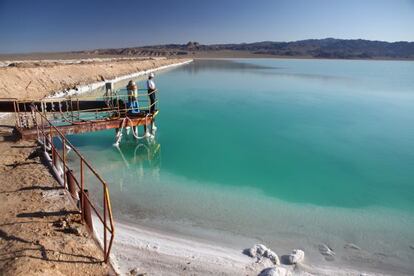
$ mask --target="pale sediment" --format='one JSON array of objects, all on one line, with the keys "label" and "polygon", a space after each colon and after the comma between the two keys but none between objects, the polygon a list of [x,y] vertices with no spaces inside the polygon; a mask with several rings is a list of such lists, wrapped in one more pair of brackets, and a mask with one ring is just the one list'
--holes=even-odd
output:
[{"label": "pale sediment", "polygon": [[[364,274],[358,268],[327,266],[312,262],[302,256],[297,263],[290,263],[280,251],[281,263],[273,261],[278,257],[273,251],[278,248],[266,249],[261,256],[249,256],[248,249],[236,248],[212,241],[183,236],[175,233],[119,222],[115,224],[117,228],[117,236],[112,255],[113,263],[123,275],[128,275],[132,270],[138,274],[159,275],[283,275],[302,275],[306,276],[323,275],[337,275],[341,276],[360,275],[382,276],[387,274],[368,271]],[[280,274],[260,274],[266,272],[276,271]]]}]

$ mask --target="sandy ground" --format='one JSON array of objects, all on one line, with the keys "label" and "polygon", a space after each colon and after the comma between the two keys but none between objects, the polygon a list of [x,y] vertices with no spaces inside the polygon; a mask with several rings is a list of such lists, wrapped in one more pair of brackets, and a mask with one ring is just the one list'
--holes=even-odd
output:
[{"label": "sandy ground", "polygon": [[0,275],[81,275],[107,275],[111,273],[109,267],[101,262],[103,258],[101,250],[86,229],[84,225],[80,224],[80,216],[74,204],[65,190],[61,188],[45,166],[40,158],[38,145],[33,141],[20,141],[14,142],[10,134],[11,130],[10,121],[3,118],[0,122],[0,214]]},{"label": "sandy ground", "polygon": [[16,63],[16,66],[0,67],[0,98],[36,99],[40,99],[50,95],[57,91],[75,88],[79,86],[99,81],[113,79],[119,76],[126,75],[139,71],[142,71],[185,61],[187,59],[145,59],[139,58],[137,59],[124,59],[105,61],[96,61],[92,62],[86,61],[79,63],[74,63],[60,62],[53,61],[49,63],[45,62],[38,62]]}]

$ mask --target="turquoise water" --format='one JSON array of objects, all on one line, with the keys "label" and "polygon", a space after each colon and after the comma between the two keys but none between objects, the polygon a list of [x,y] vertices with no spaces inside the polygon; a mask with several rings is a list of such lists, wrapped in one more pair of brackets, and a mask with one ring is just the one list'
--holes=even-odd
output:
[{"label": "turquoise water", "polygon": [[[341,248],[345,242],[354,242],[371,254],[393,251],[399,257],[384,260],[402,267],[402,261],[414,260],[414,253],[409,247],[414,241],[414,62],[392,61],[362,61],[244,59],[240,60],[203,60],[158,74],[156,78],[160,113],[157,119],[158,132],[155,141],[138,143],[131,138],[124,138],[119,149],[113,147],[114,131],[108,131],[72,136],[71,140],[99,170],[110,184],[115,213],[140,223],[155,220],[190,227],[209,228],[250,237],[259,237],[264,242],[288,249],[302,244],[311,248],[322,242]],[[414,271],[409,263],[405,271]]]}]

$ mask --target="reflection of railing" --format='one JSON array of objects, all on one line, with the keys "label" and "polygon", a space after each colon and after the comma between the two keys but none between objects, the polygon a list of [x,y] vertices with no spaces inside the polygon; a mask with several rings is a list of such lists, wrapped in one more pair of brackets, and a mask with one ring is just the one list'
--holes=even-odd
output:
[{"label": "reflection of railing", "polygon": [[[114,226],[108,186],[102,178],[60,131],[49,121],[45,115],[38,111],[33,107],[32,112],[36,114],[35,119],[40,118],[40,122],[36,119],[36,126],[38,135],[38,139],[42,146],[45,152],[51,151],[51,162],[54,170],[63,180],[63,184],[70,192],[73,198],[77,200],[76,185],[79,190],[79,204],[82,216],[82,221],[87,223],[92,232],[93,230],[91,214],[91,208],[102,223],[103,227],[103,245],[104,261],[108,262],[112,245],[114,238]],[[94,175],[103,188],[103,214],[101,214],[93,203],[85,187],[85,183],[84,176],[87,169]],[[72,150],[80,160],[80,181],[78,180],[66,161],[67,152],[66,151],[67,147]],[[62,143],[62,150],[61,154],[53,141],[53,137],[58,137]],[[108,240],[107,234],[111,235]]]}]

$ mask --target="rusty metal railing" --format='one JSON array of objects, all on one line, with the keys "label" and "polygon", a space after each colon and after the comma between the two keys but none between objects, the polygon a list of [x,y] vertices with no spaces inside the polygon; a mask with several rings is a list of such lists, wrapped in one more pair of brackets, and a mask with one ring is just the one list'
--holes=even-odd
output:
[{"label": "rusty metal railing", "polygon": [[[124,117],[127,113],[136,109],[136,108],[127,106],[128,100],[128,95],[116,95],[114,96],[104,96],[98,97],[107,103],[106,107],[85,109],[79,110],[79,102],[86,99],[96,99],[97,97],[61,98],[42,99],[37,101],[40,105],[38,112],[44,115],[48,113],[52,115],[56,120],[50,120],[53,122],[62,122],[71,124],[75,124],[79,122],[106,119],[117,119]],[[16,126],[20,128],[30,128],[34,126],[33,120],[34,114],[29,107],[34,102],[27,100],[20,100],[13,98],[0,98],[0,102],[8,102],[13,105],[13,112],[15,116]],[[149,102],[148,96],[158,91],[156,90],[147,94],[138,94],[138,97],[143,97],[138,102],[145,105],[141,105],[137,108],[142,111],[149,111],[158,105],[158,100],[152,103]],[[55,104],[60,107],[56,110],[47,111],[43,108],[48,104]],[[65,107],[65,111],[59,110],[63,105]]]},{"label": "rusty metal railing", "polygon": [[[93,233],[93,224],[91,216],[91,209],[94,213],[102,224],[103,228],[103,245],[104,263],[108,262],[114,238],[115,231],[109,192],[108,186],[104,179],[99,174],[60,131],[48,119],[45,114],[41,113],[32,105],[32,110],[35,114],[38,139],[46,153],[50,150],[52,167],[63,180],[63,186],[68,189],[73,198],[78,201],[82,218],[82,222],[85,222],[89,228]],[[92,201],[85,184],[85,169],[89,169],[92,174],[98,181],[101,185],[103,193],[102,203],[103,205],[102,209],[103,215],[98,209]],[[71,149],[80,160],[79,169],[80,167],[79,180],[70,168],[67,161],[67,156],[66,149]],[[53,141],[53,137],[58,137],[62,144],[62,153],[60,154],[58,149]],[[75,189],[78,188],[79,192],[77,194]]]}]

